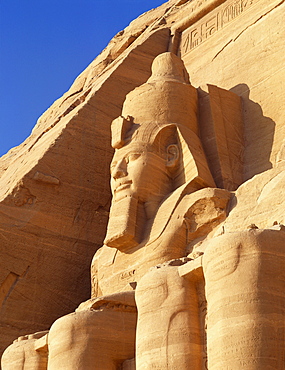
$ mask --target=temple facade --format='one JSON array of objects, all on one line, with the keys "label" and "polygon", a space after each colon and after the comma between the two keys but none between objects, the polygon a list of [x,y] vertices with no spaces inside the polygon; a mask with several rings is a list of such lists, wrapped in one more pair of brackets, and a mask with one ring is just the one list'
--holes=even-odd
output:
[{"label": "temple facade", "polygon": [[2,370],[89,369],[107,370],[178,369],[212,370],[229,369],[284,369],[285,337],[285,213],[285,115],[282,103],[284,99],[284,0],[245,0],[172,0],[144,14],[113,39],[108,46],[74,82],[70,89],[40,117],[30,137],[0,159],[1,280],[0,299]]}]

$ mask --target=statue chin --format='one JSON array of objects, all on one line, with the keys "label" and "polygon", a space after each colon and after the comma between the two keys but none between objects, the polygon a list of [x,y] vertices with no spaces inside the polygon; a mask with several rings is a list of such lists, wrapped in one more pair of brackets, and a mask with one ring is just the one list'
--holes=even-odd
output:
[{"label": "statue chin", "polygon": [[105,245],[123,251],[134,248],[135,247],[142,242],[143,236],[143,226],[146,218],[143,204],[139,203],[137,198],[127,196],[118,201],[112,202],[107,232],[104,242]]},{"label": "statue chin", "polygon": [[115,248],[122,251],[136,247],[139,243],[135,240],[134,236],[130,233],[128,231],[128,227],[127,227],[123,230],[121,230],[116,233],[114,233],[104,240],[104,244],[109,247]]}]

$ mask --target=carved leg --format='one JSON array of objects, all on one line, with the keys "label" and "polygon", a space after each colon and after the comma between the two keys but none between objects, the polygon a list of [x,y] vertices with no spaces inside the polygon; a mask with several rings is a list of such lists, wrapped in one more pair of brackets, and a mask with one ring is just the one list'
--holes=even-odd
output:
[{"label": "carved leg", "polygon": [[136,357],[136,370],[149,369],[160,369],[201,370],[201,341],[197,294],[195,288],[195,284],[188,280],[179,276],[178,267],[169,265],[158,268],[154,268],[143,277],[138,284],[136,292],[136,299],[138,310],[138,315]]},{"label": "carved leg", "polygon": [[284,340],[285,336],[285,322],[284,318],[285,302],[284,288],[285,284],[285,232],[281,230],[247,230],[247,231],[225,234],[210,240],[204,256],[203,263],[206,285],[206,296],[208,303],[208,360],[209,370],[234,369],[258,370],[265,369],[283,369],[285,348]]},{"label": "carved leg", "polygon": [[96,369],[101,370],[116,370],[124,360],[134,357],[135,341],[136,313],[112,310],[113,309],[105,309],[98,311],[82,311],[70,314],[59,319],[52,325],[49,336],[49,355],[48,370],[72,370],[77,369],[92,370]]},{"label": "carved leg", "polygon": [[7,348],[3,354],[1,362],[2,370],[47,370],[47,364],[48,354],[47,350],[46,337],[47,331],[44,331],[29,335],[23,336],[14,341],[14,343]]}]

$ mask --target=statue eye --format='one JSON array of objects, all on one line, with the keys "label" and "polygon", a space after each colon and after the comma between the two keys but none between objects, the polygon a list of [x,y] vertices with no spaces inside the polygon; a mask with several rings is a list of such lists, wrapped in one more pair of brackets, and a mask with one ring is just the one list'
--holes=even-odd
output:
[{"label": "statue eye", "polygon": [[128,156],[128,161],[131,162],[129,161],[134,161],[138,159],[141,155],[141,153],[133,153]]}]

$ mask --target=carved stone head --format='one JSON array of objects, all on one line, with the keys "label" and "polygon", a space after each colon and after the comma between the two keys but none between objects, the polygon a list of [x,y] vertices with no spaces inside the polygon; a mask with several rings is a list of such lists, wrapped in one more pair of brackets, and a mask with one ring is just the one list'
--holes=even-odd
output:
[{"label": "carved stone head", "polygon": [[111,166],[111,186],[113,197],[105,245],[123,250],[128,250],[141,242],[144,236],[144,227],[149,220],[153,219],[158,208],[163,199],[176,189],[186,183],[191,183],[193,191],[206,186],[214,186],[198,135],[197,112],[197,93],[195,88],[190,85],[188,75],[182,61],[175,55],[168,52],[160,55],[153,61],[152,74],[148,81],[128,94],[123,106],[122,115],[112,122],[112,146],[116,149]]}]

